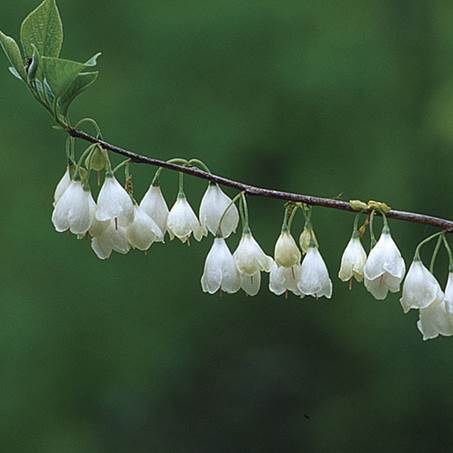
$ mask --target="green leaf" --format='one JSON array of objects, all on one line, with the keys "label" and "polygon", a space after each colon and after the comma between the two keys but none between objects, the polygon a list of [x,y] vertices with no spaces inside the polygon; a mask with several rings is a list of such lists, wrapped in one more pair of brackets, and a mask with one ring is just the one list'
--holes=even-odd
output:
[{"label": "green leaf", "polygon": [[40,99],[44,102],[46,102],[46,99],[42,82],[39,80],[36,79],[31,81],[31,85],[34,89],[38,95]]},{"label": "green leaf", "polygon": [[51,57],[58,57],[60,53],[63,41],[63,28],[61,18],[55,0],[44,0],[39,6],[26,17],[22,24],[20,33],[22,44],[26,57],[30,57],[33,52],[32,44],[34,44],[41,55]]},{"label": "green leaf", "polygon": [[97,53],[86,62],[85,61],[85,65],[88,66],[93,67],[97,65],[97,59],[103,54],[100,52],[98,53]]},{"label": "green leaf", "polygon": [[43,85],[45,95],[48,106],[53,105],[55,98],[55,96],[46,78],[44,78]]},{"label": "green leaf", "polygon": [[19,47],[14,39],[6,35],[0,31],[0,43],[9,61],[12,66],[23,80],[26,80],[27,76],[25,69],[24,64],[23,58]]},{"label": "green leaf", "polygon": [[74,100],[78,96],[92,85],[96,81],[99,74],[98,70],[93,72],[88,72],[80,73],[66,92],[64,96],[60,100],[60,107],[62,114],[66,116],[69,107]]},{"label": "green leaf", "polygon": [[37,49],[34,45],[32,45],[33,49],[33,55],[27,71],[28,81],[32,81],[36,78],[40,79],[40,74],[38,74],[38,69],[41,74],[41,58]]},{"label": "green leaf", "polygon": [[78,75],[86,69],[86,65],[85,64],[68,60],[50,57],[41,57],[43,73],[52,91],[57,98],[64,96],[67,91],[76,79]]},{"label": "green leaf", "polygon": [[15,77],[20,80],[23,80],[21,76],[18,72],[14,67],[11,66],[8,68],[11,74]]}]

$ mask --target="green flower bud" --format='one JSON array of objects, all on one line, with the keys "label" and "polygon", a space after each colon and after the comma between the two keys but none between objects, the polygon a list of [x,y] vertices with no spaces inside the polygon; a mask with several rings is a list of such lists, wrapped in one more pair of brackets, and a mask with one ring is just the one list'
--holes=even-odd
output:
[{"label": "green flower bud", "polygon": [[100,145],[94,144],[96,145],[92,145],[93,149],[88,155],[85,161],[85,165],[87,169],[97,171],[99,172],[104,170],[107,164],[107,160],[105,152]]},{"label": "green flower bud", "polygon": [[311,226],[305,226],[305,227],[301,234],[299,238],[299,244],[304,255],[305,254],[306,254],[309,248],[312,243],[318,244],[315,234]]},{"label": "green flower bud", "polygon": [[368,210],[368,205],[365,203],[359,200],[351,200],[350,199],[349,204],[353,210],[358,211],[364,211]]},{"label": "green flower bud", "polygon": [[368,208],[370,209],[379,211],[384,213],[388,213],[391,209],[391,207],[386,204],[387,203],[371,200],[369,201],[368,202]]}]

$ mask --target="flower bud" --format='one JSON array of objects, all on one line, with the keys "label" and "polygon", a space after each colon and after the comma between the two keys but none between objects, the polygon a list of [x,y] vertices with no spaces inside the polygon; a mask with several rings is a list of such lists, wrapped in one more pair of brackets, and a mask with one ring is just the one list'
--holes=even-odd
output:
[{"label": "flower bud", "polygon": [[94,144],[92,151],[88,155],[85,161],[85,165],[87,169],[95,171],[102,171],[106,169],[107,161],[106,154],[100,145]]},{"label": "flower bud", "polygon": [[306,254],[311,245],[312,241],[317,245],[317,241],[316,236],[313,229],[310,225],[306,225],[299,238],[299,244],[301,248],[303,254]]},{"label": "flower bud", "polygon": [[368,205],[365,203],[359,200],[351,200],[350,199],[349,204],[353,210],[358,211],[364,211],[368,210]]},{"label": "flower bud", "polygon": [[283,231],[280,235],[276,243],[274,253],[274,257],[277,264],[284,267],[289,268],[295,265],[300,263],[301,257],[301,253],[292,235],[287,231]]}]

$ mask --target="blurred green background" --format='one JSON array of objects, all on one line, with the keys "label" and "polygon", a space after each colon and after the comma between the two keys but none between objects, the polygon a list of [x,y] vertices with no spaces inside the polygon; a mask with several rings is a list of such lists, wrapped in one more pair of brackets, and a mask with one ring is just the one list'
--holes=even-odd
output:
[{"label": "blurred green background", "polygon": [[[336,277],[340,256],[350,234],[353,217],[346,213],[315,208],[312,218],[334,283],[333,300],[278,298],[267,291],[267,276],[258,297],[203,295],[199,281],[211,238],[188,248],[175,242],[154,246],[147,256],[136,251],[101,263],[92,252],[88,242],[55,233],[50,220],[53,190],[64,169],[64,135],[51,129],[48,116],[9,74],[2,56],[0,79],[0,177],[2,188],[0,315],[0,451],[9,453],[328,452],[453,452],[453,338],[424,342],[416,328],[417,313],[403,315],[397,294],[380,303],[356,284],[351,293]],[[58,0],[65,27],[64,57],[83,60],[102,50],[101,79],[73,106],[73,117],[95,116],[109,141],[164,160],[176,156],[202,158],[219,174],[264,186],[323,196],[383,200],[394,207],[452,218],[451,189],[453,158],[453,7],[452,1],[271,1],[191,0],[111,2]],[[266,251],[271,254],[281,226],[282,204],[274,200],[249,200],[253,232]],[[0,29],[17,38],[21,20],[37,3],[29,0],[1,0]],[[392,232],[408,264],[417,244],[431,228],[392,221]],[[142,196],[152,178],[153,168],[134,168],[137,195]],[[196,208],[206,185],[201,180],[185,180],[190,201]],[[169,203],[176,197],[177,175],[165,172],[162,183]],[[444,284],[447,264],[441,258],[437,275]],[[293,233],[299,235],[303,220],[298,216]],[[229,243],[233,249],[240,238],[237,234]]]}]

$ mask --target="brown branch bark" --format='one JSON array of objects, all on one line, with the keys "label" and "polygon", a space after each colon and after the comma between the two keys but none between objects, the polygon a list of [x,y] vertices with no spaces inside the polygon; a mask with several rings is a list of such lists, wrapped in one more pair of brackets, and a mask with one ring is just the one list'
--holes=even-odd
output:
[{"label": "brown branch bark", "polygon": [[[251,185],[206,172],[195,167],[191,166],[190,167],[166,162],[161,160],[138,154],[134,152],[111,144],[79,130],[70,128],[68,132],[72,137],[86,141],[90,143],[98,143],[105,149],[128,158],[133,162],[150,165],[180,172],[242,191],[249,195],[295,202],[299,202],[314,206],[319,206],[351,212],[357,212],[351,208],[349,203],[344,201],[300,194],[263,188]],[[441,229],[448,233],[453,232],[453,221],[428,215],[402,211],[392,209],[385,215],[389,218],[415,223],[433,226]]]}]

